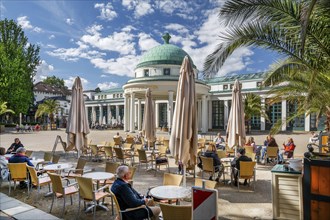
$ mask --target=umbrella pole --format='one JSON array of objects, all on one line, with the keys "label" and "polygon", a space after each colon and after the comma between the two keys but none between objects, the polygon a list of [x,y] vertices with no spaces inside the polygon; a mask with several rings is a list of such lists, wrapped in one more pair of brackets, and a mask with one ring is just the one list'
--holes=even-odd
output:
[{"label": "umbrella pole", "polygon": [[183,165],[183,175],[182,173],[183,177],[183,187],[186,187],[186,165]]}]

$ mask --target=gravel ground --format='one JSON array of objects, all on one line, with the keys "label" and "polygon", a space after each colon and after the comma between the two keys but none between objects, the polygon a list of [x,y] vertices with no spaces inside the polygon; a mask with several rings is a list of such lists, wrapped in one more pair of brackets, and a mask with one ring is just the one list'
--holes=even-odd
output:
[{"label": "gravel ground", "polygon": [[[218,211],[219,219],[272,219],[271,186],[271,166],[258,164],[257,167],[257,174],[256,191],[252,191],[253,187],[242,186],[240,192],[234,187],[220,183],[216,186],[219,193],[218,206]],[[15,137],[19,137],[24,145],[29,149],[34,151],[33,156],[37,158],[42,158],[44,151],[51,151],[53,147],[56,136],[60,135],[65,142],[66,135],[64,130],[50,131],[44,131],[29,133],[17,133],[10,130],[0,135],[0,146],[9,147]],[[44,211],[48,212],[51,204],[51,197],[46,197],[42,196],[47,192],[48,187],[42,187],[41,194],[38,198],[36,189],[34,189],[30,197],[27,197],[27,190],[22,190],[18,188],[14,191],[12,191],[11,196],[38,208]],[[146,172],[145,166],[141,166],[140,170],[136,172],[134,179],[134,186],[140,193],[146,193],[149,186],[162,185],[162,176],[165,171],[164,167],[154,177],[154,172]],[[309,133],[291,133],[287,134],[281,134],[274,136],[279,144],[289,137],[293,138],[297,146],[295,154],[296,157],[301,157],[305,151],[307,142],[309,137]],[[111,140],[116,131],[111,130],[92,130],[89,136],[93,143],[97,143],[104,141]],[[67,204],[64,219],[73,219],[77,217],[78,207],[78,195],[73,195],[74,205],[71,206],[69,201]],[[62,154],[60,162],[69,162],[75,166],[77,159],[71,155],[65,158],[60,145],[56,148],[57,154]],[[103,171],[105,166],[105,161],[101,162],[88,162],[86,167],[94,168],[98,171]],[[96,212],[97,219],[114,219],[111,212],[111,204],[110,206],[110,213],[102,210]],[[60,218],[63,200],[58,198],[52,213],[56,216]],[[267,133],[254,133],[247,136],[253,136],[258,144],[262,145],[264,139]],[[173,174],[177,171],[177,167],[174,162],[174,159],[170,158],[170,170]],[[81,211],[79,219],[92,219],[93,215],[90,213],[86,214]],[[8,194],[8,184],[4,183],[1,188],[1,192]],[[191,175],[187,177],[187,186],[192,186],[194,181]],[[167,137],[168,133],[158,132],[156,136],[163,136]],[[196,168],[196,174],[201,177],[201,173]],[[109,204],[111,200],[107,198],[106,200]],[[125,132],[119,131],[124,136]],[[209,134],[205,137],[209,138]],[[225,179],[229,179],[228,175]]]}]

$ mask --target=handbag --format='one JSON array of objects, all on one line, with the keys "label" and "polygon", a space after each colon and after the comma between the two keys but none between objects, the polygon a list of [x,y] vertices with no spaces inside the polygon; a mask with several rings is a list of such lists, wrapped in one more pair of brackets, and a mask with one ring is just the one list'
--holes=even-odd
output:
[{"label": "handbag", "polygon": [[7,168],[0,168],[0,180],[3,181],[7,181],[5,182],[9,181],[9,169]]}]

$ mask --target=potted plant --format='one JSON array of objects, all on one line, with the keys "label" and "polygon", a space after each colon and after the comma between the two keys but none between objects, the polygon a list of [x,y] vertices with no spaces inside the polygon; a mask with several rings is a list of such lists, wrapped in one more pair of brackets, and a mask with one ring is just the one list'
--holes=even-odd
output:
[{"label": "potted plant", "polygon": [[[7,102],[0,102],[0,116],[6,113],[11,113],[13,114],[16,113],[12,110],[7,108]],[[1,133],[4,132],[5,129],[5,125],[2,125],[1,123],[0,127],[0,131]]]}]

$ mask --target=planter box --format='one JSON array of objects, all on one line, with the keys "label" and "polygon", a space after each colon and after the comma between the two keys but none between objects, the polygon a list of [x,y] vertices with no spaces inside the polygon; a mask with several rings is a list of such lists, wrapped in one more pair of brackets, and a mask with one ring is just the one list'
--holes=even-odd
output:
[{"label": "planter box", "polygon": [[304,161],[303,193],[304,199],[304,219],[319,220],[326,219],[330,219],[330,165],[330,154],[326,155],[321,156],[317,156],[317,158],[309,160],[310,159],[305,158]]}]

